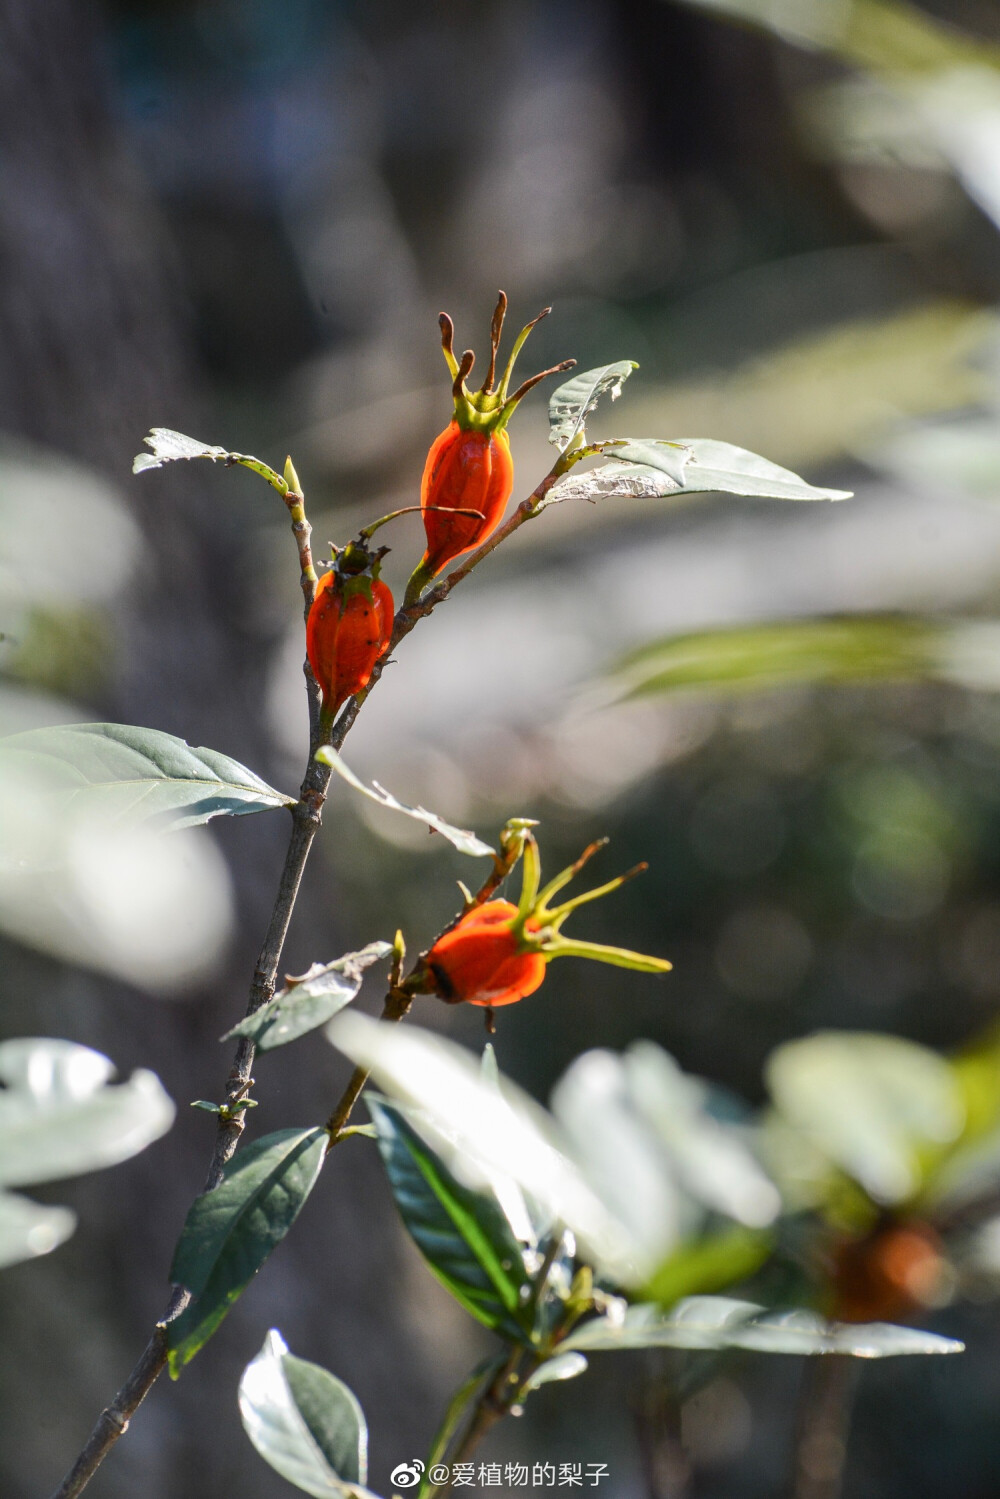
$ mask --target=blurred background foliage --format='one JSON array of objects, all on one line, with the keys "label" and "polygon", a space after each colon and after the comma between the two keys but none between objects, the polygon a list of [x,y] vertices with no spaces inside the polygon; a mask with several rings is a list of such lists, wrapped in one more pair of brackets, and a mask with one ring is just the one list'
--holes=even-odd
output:
[{"label": "blurred background foliage", "polygon": [[[650,873],[588,916],[586,936],[670,955],[676,970],[663,982],[567,961],[552,968],[543,993],[499,1017],[500,1065],[541,1097],[579,1051],[651,1037],[691,1070],[759,1104],[771,1050],[820,1027],[891,1032],[948,1051],[987,1031],[1000,1002],[1000,674],[994,616],[1000,579],[1000,20],[987,0],[912,5],[886,0],[522,0],[406,5],[397,0],[3,0],[0,4],[0,462],[3,731],[94,716],[156,726],[233,755],[286,790],[297,784],[305,743],[297,573],[283,510],[252,476],[211,470],[128,477],[148,426],[166,424],[278,464],[293,452],[320,544],[415,496],[424,453],[449,411],[434,319],[446,306],[463,343],[482,344],[498,285],[524,317],[555,303],[533,339],[535,361],[637,359],[642,366],[613,412],[615,432],[721,437],[857,494],[839,506],[708,499],[680,510],[654,500],[560,507],[520,534],[402,650],[347,745],[353,769],[486,834],[515,812],[539,816],[548,868],[608,832],[616,870],[648,857]],[[220,828],[240,915],[223,964],[206,949],[169,1005],[114,968],[110,980],[8,943],[4,963],[3,1032],[62,1035],[157,1072],[182,1107],[172,1136],[113,1173],[56,1188],[82,1225],[58,1254],[4,1275],[0,1487],[16,1499],[46,1491],[129,1366],[162,1306],[168,1252],[202,1172],[211,1124],[183,1103],[217,1095],[225,1059],[215,1039],[240,1014],[285,832],[279,814]],[[384,1184],[360,1145],[333,1161],[293,1237],[176,1389],[158,1388],[92,1489],[97,1499],[277,1492],[239,1431],[232,1397],[239,1371],[277,1320],[294,1348],[350,1379],[373,1426],[373,1487],[423,1448],[443,1399],[481,1346],[402,1238]],[[746,1357],[684,1403],[669,1452],[650,1451],[646,1366],[674,1355],[632,1355],[629,1391],[600,1361],[568,1394],[543,1389],[492,1450],[609,1462],[616,1495],[767,1495],[785,1485],[800,1362]],[[932,1324],[970,1343],[964,1358],[866,1370],[858,1395],[846,1490],[863,1498],[995,1493],[1000,1474],[997,1312],[986,1302],[947,1309]],[[338,789],[287,952],[290,972],[402,928],[419,948],[453,911],[457,856]],[[269,1061],[256,1130],[320,1118],[339,1081],[329,1048],[300,1046]],[[534,398],[513,423],[514,462],[525,490],[546,468],[544,401]],[[481,1017],[424,1003],[419,1020],[478,1046]],[[401,522],[385,570],[394,586],[408,574],[419,530]]]}]

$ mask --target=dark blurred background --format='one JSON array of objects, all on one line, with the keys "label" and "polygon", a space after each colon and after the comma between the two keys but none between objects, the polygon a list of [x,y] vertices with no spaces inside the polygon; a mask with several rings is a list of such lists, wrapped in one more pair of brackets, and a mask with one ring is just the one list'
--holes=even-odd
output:
[{"label": "dark blurred background", "polygon": [[[621,700],[606,675],[625,651],[670,633],[822,612],[905,610],[989,620],[999,586],[1000,18],[988,0],[907,7],[884,0],[618,0],[366,0],[0,0],[0,554],[5,592],[0,729],[95,717],[155,726],[234,755],[288,791],[299,783],[306,743],[296,559],[282,506],[254,476],[193,464],[132,479],[130,463],[150,425],[168,425],[276,464],[294,454],[320,547],[417,494],[423,456],[451,409],[435,321],[442,306],[455,316],[460,346],[484,347],[497,286],[508,292],[515,327],[552,302],[524,361],[637,359],[642,367],[595,435],[713,436],[744,445],[857,497],[838,507],[711,499],[685,510],[646,501],[563,507],[525,530],[400,651],[347,744],[352,767],[488,836],[511,814],[541,817],[543,857],[552,872],[606,832],[608,874],[648,857],[646,878],[577,921],[586,935],[672,956],[667,982],[564,961],[536,998],[500,1016],[499,1063],[541,1097],[580,1050],[651,1036],[696,1071],[760,1103],[762,1062],[779,1041],[822,1027],[888,1030],[947,1050],[988,1026],[1000,1001],[1000,702],[995,637],[927,682]],[[158,1072],[181,1107],[173,1133],[128,1165],[37,1195],[77,1207],[81,1227],[57,1253],[0,1277],[0,1492],[33,1499],[52,1490],[163,1310],[170,1251],[210,1150],[212,1121],[186,1103],[218,1096],[229,1060],[216,1038],[239,1017],[287,836],[282,814],[214,825],[235,886],[237,919],[227,945],[161,985],[108,964],[79,969],[9,940],[3,944],[3,1033],[63,1035]],[[237,1376],[269,1327],[350,1382],[370,1418],[374,1489],[386,1492],[389,1468],[424,1451],[446,1395],[488,1343],[433,1281],[402,1234],[372,1151],[357,1141],[333,1158],[299,1226],[178,1386],[161,1381],[90,1489],[96,1499],[289,1492],[246,1443],[235,1407]],[[608,1462],[616,1498],[784,1494],[802,1361],[745,1357],[683,1408],[687,1473],[651,1489],[635,1430],[645,1365],[626,1357],[535,1396],[523,1420],[497,1430],[484,1456]],[[989,1306],[944,1312],[939,1327],[970,1343],[963,1360],[902,1360],[864,1371],[847,1466],[851,1499],[994,1495],[1000,1486],[1000,1313]],[[291,973],[402,927],[415,950],[450,916],[467,860],[335,792],[285,955]],[[315,1036],[261,1062],[254,1132],[315,1121],[336,1097],[346,1064]],[[525,493],[547,468],[544,400],[535,394],[512,425],[518,481]],[[426,1003],[418,1019],[478,1046],[481,1018]],[[418,525],[395,528],[385,575],[399,586],[419,553]],[[84,499],[96,492],[112,517],[106,549],[88,546]],[[42,479],[70,499],[32,511]]]}]

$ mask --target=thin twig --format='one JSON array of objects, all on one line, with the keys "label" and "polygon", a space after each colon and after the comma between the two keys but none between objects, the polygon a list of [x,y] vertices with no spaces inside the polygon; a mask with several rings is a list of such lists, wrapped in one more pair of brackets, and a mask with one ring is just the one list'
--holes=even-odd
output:
[{"label": "thin twig", "polygon": [[[305,668],[310,719],[310,757],[297,804],[292,808],[293,827],[275,902],[254,972],[246,1014],[251,1015],[273,996],[282,951],[308,856],[319,827],[332,769],[314,759],[320,741],[320,692],[307,662]],[[96,1423],[86,1444],[51,1499],[77,1499],[121,1435],[167,1363],[167,1325],[183,1311],[191,1298],[186,1290],[175,1286],[168,1305],[138,1363]],[[378,681],[391,650],[500,544],[526,521],[563,470],[561,457],[527,500],[464,563],[418,601],[397,611],[388,651],[376,665],[367,687],[346,704],[327,741],[339,751],[363,704]],[[244,1129],[245,1110],[233,1107],[244,1098],[250,1086],[255,1047],[249,1039],[239,1040],[226,1086],[226,1099],[219,1117],[215,1144],[203,1191],[217,1188]],[[297,490],[286,497],[298,553],[306,616],[314,596],[317,580],[311,552],[311,527],[306,519],[302,494]],[[358,1079],[358,1068],[331,1119],[333,1143],[346,1122],[367,1078]],[[387,1012],[385,1019],[401,1018]]]},{"label": "thin twig", "polygon": [[846,1355],[822,1355],[808,1361],[805,1373],[795,1456],[794,1499],[840,1499],[851,1411],[858,1375],[857,1361]]},{"label": "thin twig", "polygon": [[443,1495],[450,1493],[453,1484],[456,1465],[468,1458],[491,1428],[511,1411],[525,1380],[537,1365],[538,1359],[528,1350],[516,1345],[496,1376],[481,1393],[472,1410],[470,1419],[460,1440],[450,1457],[451,1477],[442,1485],[429,1490],[428,1494]]}]

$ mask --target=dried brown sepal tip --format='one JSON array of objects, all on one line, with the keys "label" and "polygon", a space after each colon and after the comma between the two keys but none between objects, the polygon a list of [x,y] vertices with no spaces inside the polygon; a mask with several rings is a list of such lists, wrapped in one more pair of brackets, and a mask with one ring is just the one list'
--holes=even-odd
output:
[{"label": "dried brown sepal tip", "polygon": [[457,368],[453,385],[453,394],[456,402],[460,400],[464,393],[465,382],[473,367],[475,360],[474,352],[470,349],[466,349],[463,354]]},{"label": "dried brown sepal tip", "polygon": [[495,377],[497,355],[508,303],[506,295],[501,289],[498,293],[498,301],[492,318],[490,335],[491,345],[491,352],[488,370],[481,389],[481,394],[488,394],[492,393]]}]

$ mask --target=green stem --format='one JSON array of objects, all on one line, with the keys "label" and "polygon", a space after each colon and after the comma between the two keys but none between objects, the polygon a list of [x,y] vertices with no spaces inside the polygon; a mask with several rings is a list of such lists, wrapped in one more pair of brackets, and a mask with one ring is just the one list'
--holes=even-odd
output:
[{"label": "green stem", "polygon": [[454,1394],[447,1407],[428,1454],[425,1470],[416,1499],[428,1499],[442,1491],[443,1486],[432,1482],[429,1475],[432,1469],[442,1461],[470,1401],[487,1378],[493,1379],[507,1362],[507,1353],[483,1360]]}]

